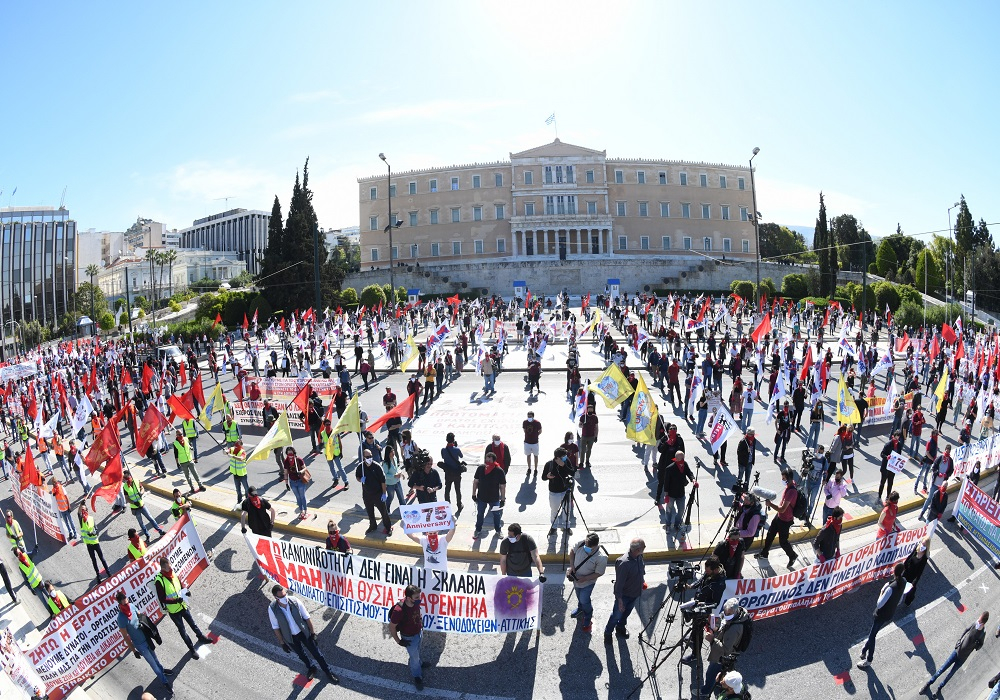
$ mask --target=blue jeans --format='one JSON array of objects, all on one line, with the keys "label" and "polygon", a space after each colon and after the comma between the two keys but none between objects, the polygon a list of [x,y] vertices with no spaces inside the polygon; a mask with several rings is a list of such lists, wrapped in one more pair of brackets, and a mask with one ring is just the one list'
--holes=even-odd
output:
[{"label": "blue jeans", "polygon": [[199,458],[197,442],[197,437],[188,438],[191,445],[193,457],[196,462]]},{"label": "blue jeans", "polygon": [[405,647],[408,653],[409,658],[408,663],[409,669],[413,678],[422,678],[422,673],[420,651],[421,633],[413,636],[400,635],[401,639],[406,640],[410,642],[409,646]]},{"label": "blue jeans", "polygon": [[141,531],[144,537],[148,538],[149,534],[143,522],[143,518],[144,516],[152,528],[158,531],[162,534],[163,532],[162,528],[157,524],[149,512],[145,505],[144,505],[139,508],[133,508],[132,512],[138,522]]},{"label": "blue jeans", "polygon": [[625,624],[638,599],[637,597],[622,596],[620,599],[616,598],[613,605],[613,610],[605,629],[605,635],[610,635],[613,629],[621,632],[625,632]]},{"label": "blue jeans", "polygon": [[289,481],[290,487],[294,494],[296,499],[298,509],[300,513],[305,513],[307,510],[306,492],[307,486],[302,480],[290,480]]},{"label": "blue jeans", "polygon": [[919,449],[920,440],[920,436],[911,433],[909,450],[912,456],[916,456]]},{"label": "blue jeans", "polygon": [[394,485],[387,485],[387,494],[386,507],[387,511],[391,511],[392,505],[393,497],[396,496],[400,505],[404,504],[404,492],[401,483],[397,481]]},{"label": "blue jeans", "polygon": [[706,422],[707,416],[707,409],[699,409],[698,414],[698,419],[697,426],[695,431],[696,435],[700,435],[703,431]]},{"label": "blue jeans", "polygon": [[135,648],[146,661],[154,671],[155,675],[163,685],[170,686],[170,682],[166,676],[162,665],[159,661],[154,650],[147,645],[139,645],[135,644]]},{"label": "blue jeans", "polygon": [[931,489],[926,498],[918,518],[922,519],[930,507],[934,496],[935,490]]},{"label": "blue jeans", "polygon": [[874,617],[868,640],[861,651],[861,658],[865,658],[867,654],[868,662],[873,659],[876,637],[880,629],[890,622],[889,618],[884,620]]},{"label": "blue jeans", "polygon": [[237,496],[237,501],[242,502],[244,493],[249,495],[249,491],[248,476],[245,474],[241,476],[234,474],[233,475]]},{"label": "blue jeans", "polygon": [[66,531],[70,537],[70,539],[77,539],[77,531],[73,519],[71,510],[66,511],[60,511],[60,516]]},{"label": "blue jeans", "polygon": [[495,384],[495,373],[491,374],[483,374],[484,382],[484,391],[493,391]]},{"label": "blue jeans", "polygon": [[954,674],[959,670],[963,662],[958,660],[958,654],[957,650],[953,650],[942,666],[937,669],[928,682],[928,685],[932,684],[938,678],[950,667],[950,670],[938,687],[939,690],[943,688]]},{"label": "blue jeans", "polygon": [[914,492],[917,493],[917,484],[920,483],[926,491],[927,485],[927,476],[931,473],[932,461],[922,460],[921,467],[914,483]]},{"label": "blue jeans", "polygon": [[592,623],[593,611],[593,606],[591,600],[592,594],[597,582],[593,582],[583,587],[576,587],[574,588],[578,601],[578,609],[579,613],[578,618],[581,622],[583,626],[588,626]]},{"label": "blue jeans", "polygon": [[815,449],[818,444],[818,439],[821,431],[822,423],[817,422],[815,423],[811,423],[805,444],[805,449]]},{"label": "blue jeans", "polygon": [[743,431],[744,433],[751,423],[754,410],[752,409],[747,409],[745,404],[742,419],[743,417],[742,426]]},{"label": "blue jeans", "polygon": [[[484,518],[487,510],[491,507],[499,504],[500,502],[490,503],[480,498],[477,503],[477,516],[475,532],[480,532],[484,523]],[[493,519],[495,531],[500,531],[501,527],[501,510],[493,510],[491,514]]]},{"label": "blue jeans", "polygon": [[332,477],[336,480],[341,480],[346,484],[350,483],[342,465],[342,461],[340,456],[335,456],[332,460],[328,460],[328,464],[331,472]]}]

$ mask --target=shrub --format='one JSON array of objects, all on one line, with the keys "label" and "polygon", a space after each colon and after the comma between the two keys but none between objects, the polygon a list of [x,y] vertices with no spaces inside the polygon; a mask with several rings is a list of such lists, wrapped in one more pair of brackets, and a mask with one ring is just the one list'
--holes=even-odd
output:
[{"label": "shrub", "polygon": [[908,301],[921,306],[923,302],[923,298],[919,290],[918,290],[909,284],[897,284],[896,287],[901,299],[901,303]]},{"label": "shrub", "polygon": [[99,314],[98,324],[101,329],[107,331],[113,330],[115,326],[114,316],[110,312],[106,310]]},{"label": "shrub", "polygon": [[368,308],[376,307],[380,303],[384,304],[386,300],[386,293],[384,287],[377,285],[368,285],[362,291],[360,297],[360,303]]},{"label": "shrub", "polygon": [[744,301],[749,302],[753,301],[754,291],[754,282],[747,280],[733,280],[730,285],[730,291],[744,299]]},{"label": "shrub", "polygon": [[760,296],[763,294],[767,300],[769,300],[776,296],[777,290],[772,278],[766,277],[761,280],[759,287],[755,291],[753,298],[755,302],[759,302]]},{"label": "shrub", "polygon": [[337,299],[338,305],[347,308],[355,307],[359,305],[359,300],[357,292],[354,288],[349,287],[341,290]]},{"label": "shrub", "polygon": [[898,309],[901,303],[901,296],[895,284],[885,281],[875,283],[874,289],[876,309],[879,314],[883,313],[887,306],[894,314]]},{"label": "shrub", "polygon": [[805,275],[800,273],[785,274],[782,284],[782,295],[793,300],[798,300],[808,295],[808,285]]},{"label": "shrub", "polygon": [[181,311],[181,306],[176,300],[172,299],[169,302],[169,307],[171,312],[176,313]]}]

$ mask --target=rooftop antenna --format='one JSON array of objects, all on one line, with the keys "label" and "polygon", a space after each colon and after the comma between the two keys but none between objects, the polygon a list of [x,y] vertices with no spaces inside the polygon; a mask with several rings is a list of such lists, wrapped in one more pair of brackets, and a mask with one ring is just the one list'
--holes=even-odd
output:
[{"label": "rooftop antenna", "polygon": [[64,186],[61,197],[59,207],[60,210],[62,210],[66,207],[64,207],[65,199],[68,187],[69,186]]},{"label": "rooftop antenna", "polygon": [[216,198],[212,201],[225,201],[225,207],[228,208],[228,200],[236,197],[234,196],[226,196],[224,197]]}]

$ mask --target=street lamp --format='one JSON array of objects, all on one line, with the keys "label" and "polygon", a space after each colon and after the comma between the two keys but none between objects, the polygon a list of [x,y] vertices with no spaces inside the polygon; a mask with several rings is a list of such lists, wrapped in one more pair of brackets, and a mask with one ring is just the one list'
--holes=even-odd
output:
[{"label": "street lamp", "polygon": [[956,202],[955,204],[948,208],[949,230],[949,241],[951,245],[945,257],[946,267],[945,275],[946,279],[946,315],[950,323],[951,319],[950,314],[950,294],[953,281],[949,273],[952,269],[954,264],[952,260],[952,251],[951,249],[954,245],[954,241],[953,232],[950,215],[951,210],[960,206],[960,202]]},{"label": "street lamp", "polygon": [[389,251],[388,255],[389,261],[390,282],[391,292],[391,302],[395,303],[396,297],[395,297],[393,249],[393,230],[402,226],[402,220],[394,223],[392,215],[391,200],[392,185],[391,182],[391,166],[388,162],[384,153],[379,153],[379,157],[386,165],[388,169],[387,184],[388,206],[388,213],[387,224],[384,229],[384,232],[388,233],[389,241]]},{"label": "street lamp", "polygon": [[755,295],[759,295],[760,277],[760,262],[761,260],[759,238],[759,216],[757,210],[755,191],[755,182],[752,162],[754,158],[760,151],[759,147],[754,147],[749,163],[751,179],[752,202],[753,206],[752,219],[755,231],[756,253],[756,282]]}]

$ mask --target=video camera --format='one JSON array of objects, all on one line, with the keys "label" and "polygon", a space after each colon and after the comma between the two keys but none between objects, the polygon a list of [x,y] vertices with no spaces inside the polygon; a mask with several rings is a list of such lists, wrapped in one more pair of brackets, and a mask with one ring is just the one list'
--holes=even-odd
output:
[{"label": "video camera", "polygon": [[702,603],[691,601],[693,603],[679,606],[685,621],[690,622],[694,621],[701,622],[707,621],[717,607],[711,603]]},{"label": "video camera", "polygon": [[676,591],[680,590],[695,579],[697,572],[700,568],[699,564],[686,561],[671,561],[668,566],[668,574],[670,578],[675,579],[673,589]]}]

